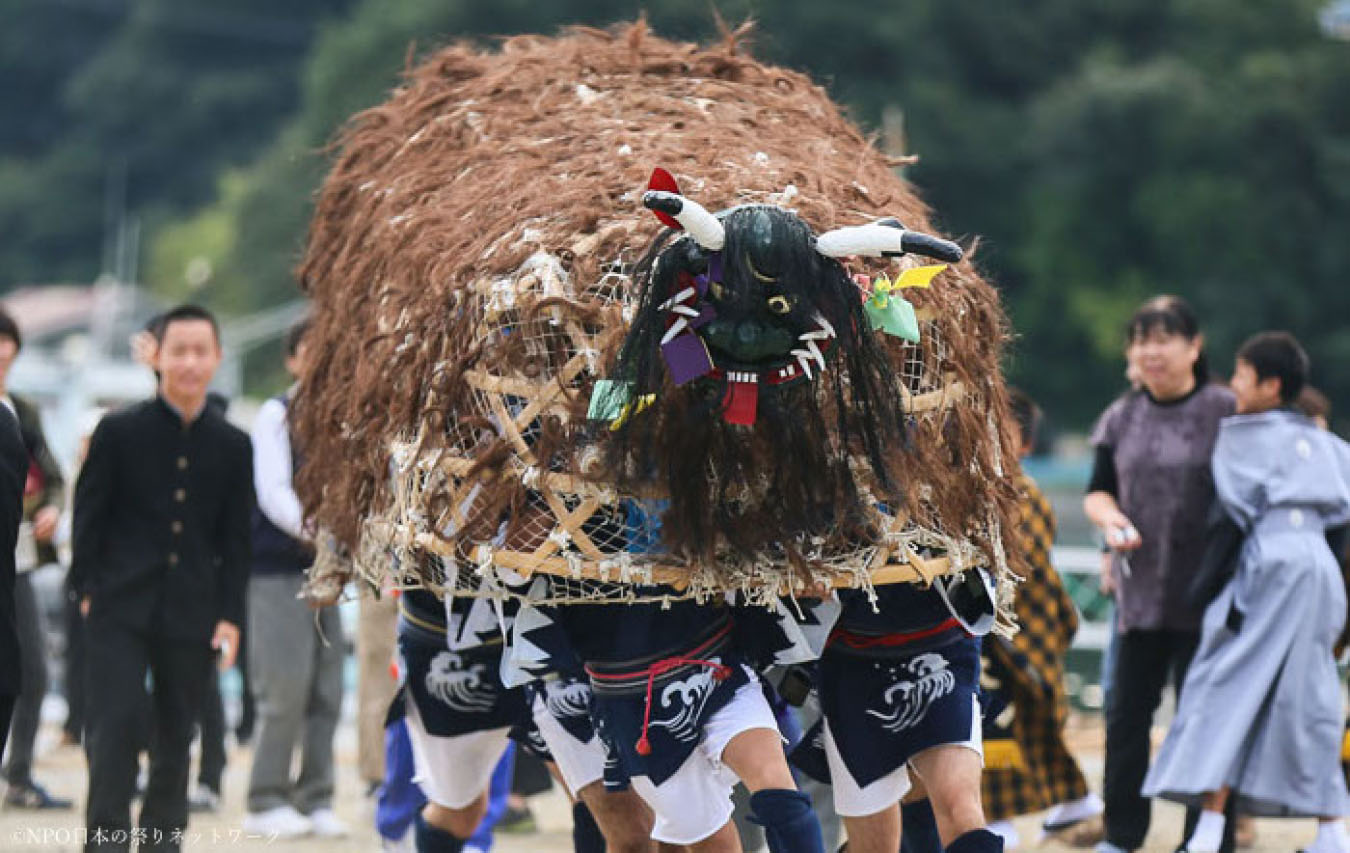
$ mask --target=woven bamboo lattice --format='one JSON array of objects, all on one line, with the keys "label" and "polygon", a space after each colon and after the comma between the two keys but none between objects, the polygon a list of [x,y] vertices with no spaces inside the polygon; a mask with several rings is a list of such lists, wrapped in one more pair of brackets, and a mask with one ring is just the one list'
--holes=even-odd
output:
[{"label": "woven bamboo lattice", "polygon": [[[316,303],[310,365],[295,406],[306,463],[296,482],[307,512],[373,581],[410,567],[424,584],[465,594],[506,595],[525,576],[548,573],[558,602],[643,600],[649,596],[704,596],[735,588],[760,598],[817,583],[837,587],[926,580],[977,565],[994,568],[1006,599],[1015,531],[1015,453],[1001,428],[1007,405],[998,365],[1006,329],[996,295],[967,261],[940,274],[930,289],[909,292],[923,329],[921,343],[885,342],[909,418],[906,446],[893,448],[905,480],[903,495],[875,495],[865,541],[826,534],[796,543],[802,557],[789,567],[775,548],[748,556],[719,548],[717,560],[690,561],[638,545],[664,495],[618,491],[605,472],[605,426],[586,422],[587,402],[626,334],[638,296],[634,264],[661,228],[638,201],[652,166],[671,168],[688,194],[715,209],[742,203],[772,203],[794,209],[816,232],[891,215],[924,230],[928,212],[887,161],[806,77],[740,56],[735,39],[706,50],[656,39],[640,24],[610,31],[572,30],[557,38],[520,37],[490,52],[462,44],[444,49],[413,70],[387,103],[355,117],[338,142],[338,157],[321,193],[300,277]],[[915,265],[907,259],[851,266],[859,274]],[[857,480],[866,495],[872,484],[860,463]]]}]

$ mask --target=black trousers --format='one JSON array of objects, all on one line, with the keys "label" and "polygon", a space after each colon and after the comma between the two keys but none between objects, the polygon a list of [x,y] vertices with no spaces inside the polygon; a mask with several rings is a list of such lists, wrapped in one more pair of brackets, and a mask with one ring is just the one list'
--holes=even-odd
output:
[{"label": "black trousers", "polygon": [[226,733],[225,716],[218,674],[212,671],[206,681],[199,714],[201,746],[198,781],[219,795],[221,789],[222,779],[226,764]]},{"label": "black trousers", "polygon": [[22,673],[21,692],[14,707],[9,733],[8,756],[3,771],[5,779],[12,785],[31,785],[31,768],[35,743],[40,723],[40,709],[48,687],[45,634],[42,616],[30,573],[17,575],[15,582],[16,624],[20,641],[20,657]]},{"label": "black trousers", "polygon": [[[131,829],[130,804],[134,794],[141,737],[145,725],[147,673],[151,684],[150,702],[155,714],[149,779],[138,821],[150,839],[170,839],[187,824],[187,791],[189,775],[189,747],[208,678],[212,676],[212,651],[206,641],[190,642],[135,630],[95,616],[87,624],[87,687],[90,700],[86,709],[89,786],[86,822],[91,839],[97,830],[123,837]],[[157,848],[142,844],[141,851]],[[102,849],[91,843],[86,849]]]},{"label": "black trousers", "polygon": [[[1143,845],[1151,820],[1151,801],[1140,793],[1149,767],[1151,745],[1150,732],[1165,684],[1170,678],[1179,701],[1186,674],[1199,642],[1198,632],[1159,630],[1129,630],[1119,637],[1113,685],[1109,695],[1106,717],[1106,751],[1104,786],[1106,841],[1125,850],[1135,850]],[[1230,807],[1221,853],[1233,851],[1234,814]],[[1184,843],[1198,819],[1198,809],[1190,809],[1187,814]]]},{"label": "black trousers", "polygon": [[256,704],[252,693],[250,676],[246,651],[248,647],[248,626],[246,618],[240,627],[240,652],[237,656],[235,666],[241,679],[240,716],[235,731],[237,740],[242,743],[251,739],[256,724]]},{"label": "black trousers", "polygon": [[7,742],[11,719],[14,706],[17,700],[17,696],[5,694],[0,696],[0,752],[3,752]]},{"label": "black trousers", "polygon": [[84,617],[79,613],[79,599],[67,592],[64,608],[65,626],[65,657],[62,688],[67,701],[68,715],[64,724],[64,732],[76,742],[83,743],[85,723],[85,695],[86,681],[85,666]]}]

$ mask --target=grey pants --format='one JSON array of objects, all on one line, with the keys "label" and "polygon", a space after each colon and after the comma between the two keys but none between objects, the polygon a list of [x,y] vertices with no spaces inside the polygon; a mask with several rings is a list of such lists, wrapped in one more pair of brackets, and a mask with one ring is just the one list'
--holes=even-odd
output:
[{"label": "grey pants", "polygon": [[[305,814],[331,805],[334,783],[333,743],[342,701],[345,646],[338,610],[333,606],[314,611],[296,597],[305,579],[299,575],[253,575],[248,590],[248,655],[258,715],[258,735],[250,777],[247,807],[250,812],[260,812],[288,804]],[[301,752],[299,777],[292,777],[292,758],[298,744]]]},{"label": "grey pants", "polygon": [[30,573],[18,574],[15,580],[16,625],[20,646],[21,676],[21,692],[14,707],[8,742],[8,755],[4,770],[4,777],[10,784],[23,785],[31,783],[31,767],[35,742],[40,722],[41,706],[48,688],[48,674],[45,657],[46,647],[42,618]]}]

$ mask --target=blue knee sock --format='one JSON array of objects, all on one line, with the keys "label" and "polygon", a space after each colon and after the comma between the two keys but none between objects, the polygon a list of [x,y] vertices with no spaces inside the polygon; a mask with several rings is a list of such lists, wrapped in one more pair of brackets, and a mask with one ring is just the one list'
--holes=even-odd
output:
[{"label": "blue knee sock", "polygon": [[909,803],[902,804],[902,834],[901,853],[942,853],[943,849],[930,801],[926,798]]},{"label": "blue knee sock", "polygon": [[965,833],[953,840],[946,848],[947,853],[1003,853],[1003,839],[998,835],[986,829],[977,829]]},{"label": "blue knee sock", "polygon": [[765,789],[753,794],[750,799],[750,806],[753,819],[763,827],[769,849],[773,853],[824,853],[821,831],[809,797],[801,791],[784,789]]},{"label": "blue knee sock", "polygon": [[589,808],[583,802],[579,801],[573,805],[573,827],[572,834],[575,853],[606,853],[606,842]]},{"label": "blue knee sock", "polygon": [[415,819],[414,828],[415,846],[417,853],[461,853],[465,842],[451,833],[427,823],[419,811]]}]

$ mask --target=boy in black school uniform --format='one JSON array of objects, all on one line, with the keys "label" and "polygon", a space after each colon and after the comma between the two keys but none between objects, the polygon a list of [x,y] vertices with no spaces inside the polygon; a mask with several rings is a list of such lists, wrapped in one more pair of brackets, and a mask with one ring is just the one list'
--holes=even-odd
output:
[{"label": "boy in black school uniform", "polygon": [[[247,579],[253,495],[251,449],[248,437],[207,404],[207,389],[221,358],[218,326],[209,311],[184,305],[165,314],[154,361],[162,380],[157,396],[104,417],[95,431],[76,489],[71,585],[80,597],[88,635],[89,734],[87,748],[90,767],[86,850],[127,850],[134,839],[142,850],[178,850],[187,818],[188,748],[215,652],[226,669],[237,655]],[[156,725],[151,771],[136,833],[131,830],[130,803],[135,787],[137,742],[147,669],[152,675]]]}]

